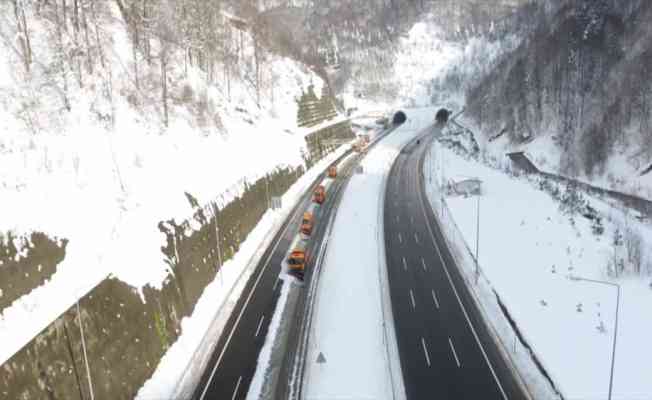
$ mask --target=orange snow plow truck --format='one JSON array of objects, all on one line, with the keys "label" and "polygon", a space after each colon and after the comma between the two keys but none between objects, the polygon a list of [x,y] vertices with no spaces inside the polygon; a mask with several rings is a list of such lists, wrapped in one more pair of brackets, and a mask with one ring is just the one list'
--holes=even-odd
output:
[{"label": "orange snow plow truck", "polygon": [[313,202],[319,204],[323,204],[326,198],[326,189],[324,185],[319,185],[315,190],[313,194]]},{"label": "orange snow plow truck", "polygon": [[330,166],[328,169],[328,177],[331,178],[336,178],[337,176],[337,167],[335,166]]},{"label": "orange snow plow truck", "polygon": [[307,236],[311,236],[315,223],[317,215],[317,211],[319,210],[318,205],[313,202],[304,213],[300,228],[301,233]]},{"label": "orange snow plow truck", "polygon": [[305,271],[305,267],[309,260],[309,257],[307,251],[307,242],[298,238],[293,244],[291,252],[288,257],[288,264],[289,274],[293,275],[302,280],[303,280]]}]

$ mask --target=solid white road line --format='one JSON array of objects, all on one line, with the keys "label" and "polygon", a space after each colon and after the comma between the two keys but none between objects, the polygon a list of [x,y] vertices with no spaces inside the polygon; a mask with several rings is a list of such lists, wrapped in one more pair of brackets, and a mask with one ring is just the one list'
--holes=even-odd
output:
[{"label": "solid white road line", "polygon": [[255,335],[256,338],[259,334],[264,320],[264,317],[266,316],[262,315],[259,322]]},{"label": "solid white road line", "polygon": [[407,264],[405,259],[404,257],[402,258],[404,269],[405,270],[407,271]]},{"label": "solid white road line", "polygon": [[508,400],[508,397],[502,386],[482,344],[480,341],[476,331],[472,324],[451,277],[440,250],[434,235],[431,223],[426,212],[426,204],[421,194],[419,194],[422,211],[424,216],[431,240],[436,249],[441,262],[442,267],[449,283],[465,317],[467,324],[470,328],[475,339],[487,364],[498,387],[503,397],[503,399]]},{"label": "solid white road line", "polygon": [[439,303],[434,290],[431,291],[432,297],[433,299],[437,309],[439,309]]},{"label": "solid white road line", "polygon": [[420,244],[419,240],[418,235],[417,233],[414,233],[415,240],[417,244]]},{"label": "solid white road line", "polygon": [[282,279],[277,278],[274,284],[273,288],[273,292],[275,291],[278,284],[281,280]]},{"label": "solid white road line", "polygon": [[461,366],[459,359],[457,355],[453,344],[451,339],[449,337],[448,339],[449,345],[451,349],[452,353],[454,357],[458,368]]},{"label": "solid white road line", "polygon": [[423,349],[427,364],[428,367],[432,366],[431,365],[430,359],[426,344],[424,339],[422,336],[421,340]]},{"label": "solid white road line", "polygon": [[401,233],[398,233],[398,238],[400,243],[402,243],[402,238]]},{"label": "solid white road line", "polygon": [[[273,255],[282,241],[281,239],[285,236],[292,223],[288,223],[279,237],[279,239],[273,247],[255,281],[254,285],[249,293],[245,302],[228,336],[224,346],[213,368],[199,400],[203,400],[208,390],[216,372],[229,345],[234,335],[238,325],[248,306],[264,273],[269,265]],[[292,215],[291,213],[291,220],[304,210],[299,206]]]},{"label": "solid white road line", "polygon": [[415,306],[415,300],[413,294],[413,292],[410,288],[410,297],[413,309],[417,308]]},{"label": "solid white road line", "polygon": [[427,268],[424,258],[421,258],[423,269],[425,271],[427,271]]},{"label": "solid white road line", "polygon": [[237,396],[239,388],[240,385],[242,380],[242,376],[240,376],[235,387],[231,400],[234,400]]}]

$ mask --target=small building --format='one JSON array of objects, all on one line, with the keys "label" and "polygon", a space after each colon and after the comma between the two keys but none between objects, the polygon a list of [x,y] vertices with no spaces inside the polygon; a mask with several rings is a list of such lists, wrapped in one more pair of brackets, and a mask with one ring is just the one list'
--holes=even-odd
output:
[{"label": "small building", "polygon": [[466,178],[461,180],[456,181],[452,180],[449,181],[447,189],[449,195],[458,196],[464,196],[465,197],[477,195],[482,195],[482,181],[477,178]]}]

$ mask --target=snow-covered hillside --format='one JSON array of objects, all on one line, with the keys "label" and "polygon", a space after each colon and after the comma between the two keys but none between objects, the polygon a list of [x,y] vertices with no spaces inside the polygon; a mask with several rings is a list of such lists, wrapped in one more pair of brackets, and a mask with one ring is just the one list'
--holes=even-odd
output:
[{"label": "snow-covered hillside", "polygon": [[[231,68],[228,80],[213,80],[205,69],[187,62],[184,52],[168,49],[166,70],[161,77],[161,57],[152,56],[149,67],[139,49],[135,61],[129,31],[114,3],[86,5],[81,12],[95,20],[86,27],[97,42],[77,44],[72,23],[48,7],[24,6],[30,43],[30,66],[24,67],[25,56],[8,42],[0,42],[0,52],[8,55],[0,64],[0,235],[27,236],[34,231],[69,240],[65,257],[50,280],[0,313],[0,364],[109,274],[140,290],[146,285],[159,289],[170,272],[161,249],[166,243],[158,222],[169,220],[183,221],[195,213],[187,193],[201,206],[215,200],[223,206],[244,190],[247,182],[252,182],[281,167],[303,167],[308,153],[305,137],[316,129],[297,127],[298,99],[311,85],[319,96],[323,81],[300,63],[268,53],[262,60],[265,70],[257,87],[250,82],[254,55],[253,37],[243,31],[237,41],[243,68]],[[96,60],[67,63],[62,52],[74,52],[75,48]],[[26,37],[20,30],[25,22],[3,26],[2,37]],[[152,53],[160,52],[165,43],[151,37]],[[158,79],[166,79],[167,100],[162,100]],[[12,6],[6,3],[0,6],[3,15],[13,15]]]},{"label": "snow-covered hillside", "polygon": [[652,17],[652,6],[649,2],[594,0],[570,1],[556,0],[549,2],[549,6],[533,16],[527,24],[534,28],[521,45],[503,59],[496,69],[468,92],[469,116],[475,126],[484,131],[484,140],[501,135],[500,139],[486,143],[487,151],[495,155],[510,151],[528,151],[543,169],[586,181],[599,186],[652,199],[652,181],[647,171],[652,161],[650,127],[652,119],[649,97],[652,89],[649,84],[651,56],[649,21]]},{"label": "snow-covered hillside", "polygon": [[394,53],[386,56],[392,61],[385,67],[381,66],[375,67],[364,74],[357,75],[349,81],[342,96],[348,106],[352,107],[371,102],[388,103],[396,107],[415,106],[446,105],[455,110],[461,109],[465,102],[465,89],[470,87],[488,73],[498,61],[500,56],[519,45],[520,37],[515,34],[506,33],[497,38],[490,34],[484,35],[472,35],[462,40],[451,38],[440,23],[436,11],[423,16],[396,44]]}]

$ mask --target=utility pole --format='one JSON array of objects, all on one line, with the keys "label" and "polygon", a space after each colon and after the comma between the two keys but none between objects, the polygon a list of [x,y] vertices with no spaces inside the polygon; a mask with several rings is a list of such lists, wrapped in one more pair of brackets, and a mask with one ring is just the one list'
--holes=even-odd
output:
[{"label": "utility pole", "polygon": [[477,196],[476,221],[476,246],[475,250],[476,274],[476,284],[478,283],[480,274],[479,267],[479,248],[480,226],[480,192]]},{"label": "utility pole", "polygon": [[270,196],[269,191],[269,183],[268,174],[265,175],[266,191],[267,208],[268,210],[271,206]]},{"label": "utility pole", "polygon": [[618,331],[618,323],[619,305],[621,289],[620,285],[615,283],[604,281],[589,279],[584,278],[575,276],[571,276],[570,279],[576,281],[582,281],[611,286],[617,288],[617,300],[616,309],[613,338],[611,364],[608,397],[609,400],[612,400],[613,380],[614,372],[617,341]]},{"label": "utility pole", "polygon": [[440,190],[441,200],[441,212],[442,218],[443,218],[445,207],[444,209],[445,203],[445,196],[444,192],[445,188],[445,178],[444,165],[445,165],[443,145],[440,142],[440,160],[441,186]]},{"label": "utility pole", "polygon": [[95,396],[94,395],[93,383],[92,382],[89,364],[88,359],[84,333],[81,312],[80,313],[79,297],[76,302],[77,314],[78,319],[79,323],[80,334],[82,345],[83,354],[86,370],[87,377],[89,388],[90,396],[91,400],[94,400]]},{"label": "utility pole", "polygon": [[429,183],[432,184],[432,172],[433,174],[432,167],[432,153],[433,152],[429,151],[428,163],[429,173]]},{"label": "utility pole", "polygon": [[217,248],[218,258],[219,265],[217,273],[218,274],[220,275],[220,283],[223,288],[223,275],[221,270],[223,265],[222,260],[220,244],[219,230],[218,219],[218,210],[216,204],[213,204],[215,220],[215,224],[216,244]]}]

